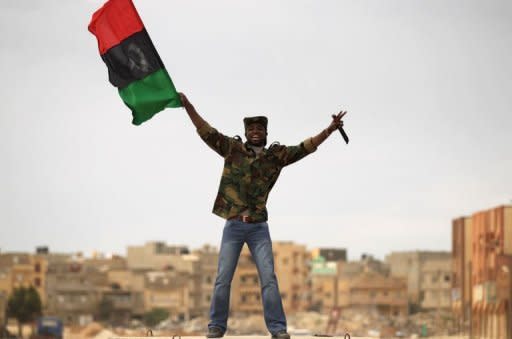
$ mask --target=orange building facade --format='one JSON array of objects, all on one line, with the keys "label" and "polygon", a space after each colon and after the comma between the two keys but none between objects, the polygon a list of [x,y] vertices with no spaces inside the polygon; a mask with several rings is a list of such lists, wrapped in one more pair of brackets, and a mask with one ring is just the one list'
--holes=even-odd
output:
[{"label": "orange building facade", "polygon": [[454,314],[456,326],[459,333],[468,334],[469,330],[470,314],[472,300],[471,279],[471,270],[472,244],[471,217],[463,217],[453,220],[452,225],[452,309]]},{"label": "orange building facade", "polygon": [[472,304],[471,331],[474,338],[505,339],[512,339],[512,330],[511,326],[512,320],[510,297],[512,287],[510,283],[510,275],[511,263],[509,258],[512,254],[512,206],[501,206],[492,209],[475,213],[471,218],[472,257],[471,264]]}]

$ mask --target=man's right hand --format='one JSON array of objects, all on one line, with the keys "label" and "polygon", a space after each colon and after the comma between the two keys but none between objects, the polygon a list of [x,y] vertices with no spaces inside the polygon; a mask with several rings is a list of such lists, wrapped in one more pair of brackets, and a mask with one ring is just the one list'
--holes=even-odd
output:
[{"label": "man's right hand", "polygon": [[198,130],[200,128],[207,122],[203,120],[203,118],[197,112],[184,93],[180,92],[177,93],[180,97],[181,102],[187,113],[192,121],[194,125]]}]

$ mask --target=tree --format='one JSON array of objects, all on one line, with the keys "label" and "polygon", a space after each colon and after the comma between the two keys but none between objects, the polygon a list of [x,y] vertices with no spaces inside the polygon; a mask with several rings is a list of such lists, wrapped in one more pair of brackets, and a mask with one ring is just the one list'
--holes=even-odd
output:
[{"label": "tree", "polygon": [[13,293],[9,297],[7,305],[7,316],[10,317],[16,318],[18,323],[18,336],[22,338],[22,325],[29,322],[34,321],[37,316],[41,315],[42,305],[41,299],[36,289],[32,285],[28,288],[22,287],[14,289]]},{"label": "tree", "polygon": [[156,308],[150,311],[145,313],[143,319],[144,323],[149,327],[153,327],[169,317],[169,312],[164,309]]}]

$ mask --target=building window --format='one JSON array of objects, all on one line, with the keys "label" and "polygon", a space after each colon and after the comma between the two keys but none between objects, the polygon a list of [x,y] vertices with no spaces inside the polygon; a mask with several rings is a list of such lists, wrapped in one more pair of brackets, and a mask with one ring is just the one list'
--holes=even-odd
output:
[{"label": "building window", "polygon": [[35,287],[40,287],[41,285],[41,279],[38,277],[37,276],[34,280],[34,283]]},{"label": "building window", "polygon": [[447,282],[451,281],[450,280],[450,276],[449,275],[445,275],[444,277],[444,281]]},{"label": "building window", "polygon": [[41,272],[41,267],[40,263],[36,263],[34,267],[35,272],[37,273]]},{"label": "building window", "polygon": [[242,295],[241,297],[241,301],[244,302],[246,302],[247,299],[245,295]]}]

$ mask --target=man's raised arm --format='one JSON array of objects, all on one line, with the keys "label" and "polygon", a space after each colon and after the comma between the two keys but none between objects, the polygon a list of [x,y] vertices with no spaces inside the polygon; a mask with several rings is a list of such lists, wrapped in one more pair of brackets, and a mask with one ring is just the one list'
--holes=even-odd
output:
[{"label": "man's raised arm", "polygon": [[329,126],[325,129],[321,131],[318,135],[312,137],[312,142],[316,149],[316,147],[317,147],[327,139],[332,133],[333,132],[341,126],[343,126],[343,121],[341,120],[342,118],[347,112],[340,111],[337,115],[333,115],[332,118],[333,119]]},{"label": "man's raised arm", "polygon": [[198,113],[194,107],[183,93],[179,92],[178,94],[179,94],[182,104],[190,118],[197,130],[198,130],[206,124],[206,122]]},{"label": "man's raised arm", "polygon": [[230,153],[232,148],[235,141],[234,139],[227,137],[212,127],[202,118],[188,99],[184,94],[180,92],[179,94],[181,101],[197,131],[202,140],[211,148],[224,158]]}]

